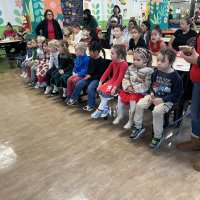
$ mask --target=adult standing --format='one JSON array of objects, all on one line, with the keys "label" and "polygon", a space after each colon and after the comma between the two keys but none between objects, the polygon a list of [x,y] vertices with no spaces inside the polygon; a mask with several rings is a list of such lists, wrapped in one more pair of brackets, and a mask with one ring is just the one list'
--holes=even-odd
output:
[{"label": "adult standing", "polygon": [[89,27],[91,32],[91,35],[95,33],[96,31],[97,26],[98,28],[98,24],[95,18],[91,15],[91,11],[89,9],[85,9],[83,12],[83,26]]},{"label": "adult standing", "polygon": [[58,22],[54,19],[54,15],[52,11],[49,9],[47,9],[44,14],[44,20],[40,22],[36,28],[36,35],[43,35],[45,38],[50,40],[55,39],[62,39],[63,37],[62,31]]},{"label": "adult standing", "polygon": [[123,26],[123,19],[121,13],[120,15],[121,10],[119,6],[117,5],[115,5],[113,9],[113,13],[110,17],[106,26],[106,30],[107,29],[110,27],[111,23],[111,19],[114,17],[118,18],[117,19],[117,25],[119,25]]},{"label": "adult standing", "polygon": [[[192,150],[195,151],[200,151],[200,34],[198,34],[196,41],[196,50],[192,48],[190,57],[182,53],[182,57],[188,62],[192,64],[192,66],[190,72],[190,79],[192,80],[193,84],[192,98],[191,105],[192,126],[192,130],[191,139],[190,141],[183,142],[177,145],[177,148],[182,151]],[[200,159],[196,161],[193,164],[194,169],[200,171]]]}]

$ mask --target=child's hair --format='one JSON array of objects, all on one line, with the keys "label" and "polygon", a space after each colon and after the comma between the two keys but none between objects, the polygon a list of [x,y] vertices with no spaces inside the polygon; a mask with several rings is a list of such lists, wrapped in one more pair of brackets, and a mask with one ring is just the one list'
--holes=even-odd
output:
[{"label": "child's hair", "polygon": [[81,27],[79,23],[77,22],[76,22],[70,26],[73,28],[77,28],[81,30]]},{"label": "child's hair", "polygon": [[139,32],[138,33],[142,34],[142,30],[140,26],[134,26],[132,29],[132,30],[135,29]]},{"label": "child's hair", "polygon": [[135,25],[133,26],[137,26],[137,22],[135,20],[131,19],[130,18],[129,23],[131,22]]},{"label": "child's hair", "polygon": [[161,37],[162,37],[162,31],[159,26],[160,25],[158,25],[154,27],[152,31],[155,30],[158,32]]},{"label": "child's hair", "polygon": [[91,27],[85,26],[81,29],[83,30],[87,30],[89,33],[91,31],[90,28]]},{"label": "child's hair", "polygon": [[31,43],[32,42],[30,38],[29,40],[28,38],[27,43]]},{"label": "child's hair", "polygon": [[170,48],[163,48],[165,49],[161,49],[159,53],[163,55],[165,59],[165,56],[167,56],[169,60],[170,64],[173,64],[176,58],[176,54],[175,51]]},{"label": "child's hair", "polygon": [[64,31],[67,30],[69,31],[69,34],[70,36],[73,32],[72,28],[69,26],[63,28]]},{"label": "child's hair", "polygon": [[86,53],[87,48],[87,44],[84,42],[79,42],[79,43],[75,45],[75,49],[77,49],[84,53]]},{"label": "child's hair", "polygon": [[186,21],[187,24],[191,26],[189,27],[193,29],[194,27],[195,29],[195,23],[189,18],[187,18],[182,20]]},{"label": "child's hair", "polygon": [[149,31],[151,27],[149,21],[144,21],[141,23],[148,27],[148,29]]},{"label": "child's hair", "polygon": [[9,21],[6,26],[10,26],[12,29],[13,27]]},{"label": "child's hair", "polygon": [[102,47],[100,43],[96,41],[94,41],[90,44],[89,49],[91,51],[98,51],[98,52],[102,51],[104,59],[105,61],[106,56],[105,51]]},{"label": "child's hair", "polygon": [[116,53],[118,56],[119,57],[124,60],[126,60],[126,47],[125,46],[120,44],[115,44],[117,45],[113,45],[112,48],[114,48],[116,52]]},{"label": "child's hair", "polygon": [[38,38],[34,37],[30,39],[32,40],[30,41],[35,41],[37,44],[37,39]]},{"label": "child's hair", "polygon": [[43,43],[45,41],[45,37],[43,36],[38,36],[37,38],[37,42],[39,42]]},{"label": "child's hair", "polygon": [[58,43],[58,45],[63,47],[64,48],[64,52],[62,53],[64,53],[66,57],[70,57],[71,55],[68,48],[69,46],[68,42],[65,40],[59,40]]},{"label": "child's hair", "polygon": [[56,39],[49,41],[48,44],[49,47],[53,47],[57,48],[58,46],[58,40],[54,40]]},{"label": "child's hair", "polygon": [[48,45],[48,41],[49,43],[48,39],[45,39],[43,43],[41,44],[45,44]]},{"label": "child's hair", "polygon": [[118,25],[114,27],[115,28],[113,29],[118,28],[122,31],[123,31],[123,27],[120,25]]},{"label": "child's hair", "polygon": [[142,56],[142,58],[147,60],[147,65],[148,67],[152,65],[152,55],[150,51],[148,49],[139,47],[135,49],[134,52],[136,52]]}]

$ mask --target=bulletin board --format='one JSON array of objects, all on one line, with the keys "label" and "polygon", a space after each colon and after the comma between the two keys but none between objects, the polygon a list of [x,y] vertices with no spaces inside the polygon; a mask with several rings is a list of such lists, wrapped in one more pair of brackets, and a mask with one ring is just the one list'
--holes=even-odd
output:
[{"label": "bulletin board", "polygon": [[83,1],[81,0],[61,0],[61,4],[63,15],[63,22],[64,26],[69,25],[75,22],[77,22],[81,24],[82,24],[83,18]]}]

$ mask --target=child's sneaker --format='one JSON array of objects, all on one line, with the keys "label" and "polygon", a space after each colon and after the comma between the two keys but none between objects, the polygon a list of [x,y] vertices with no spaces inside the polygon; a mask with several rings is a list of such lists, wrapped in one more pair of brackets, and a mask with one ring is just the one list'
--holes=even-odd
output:
[{"label": "child's sneaker", "polygon": [[163,134],[162,137],[160,139],[158,138],[153,137],[149,145],[149,147],[155,149],[159,147],[164,138]]},{"label": "child's sneaker", "polygon": [[70,106],[77,105],[75,104],[76,100],[70,99],[69,100],[67,103],[68,106]]},{"label": "child's sneaker", "polygon": [[40,84],[41,83],[37,82],[34,88],[37,89],[39,89],[40,88]]},{"label": "child's sneaker", "polygon": [[137,139],[141,134],[145,132],[145,129],[142,125],[142,128],[138,129],[135,127],[134,127],[132,132],[130,136],[130,138],[135,139]]},{"label": "child's sneaker", "polygon": [[62,96],[64,100],[65,99],[67,98],[67,94],[65,93],[64,92]]},{"label": "child's sneaker", "polygon": [[58,95],[59,92],[55,90],[54,89],[51,93],[51,96],[55,96]]},{"label": "child's sneaker", "polygon": [[114,126],[115,125],[119,124],[122,119],[122,117],[121,119],[118,115],[115,120],[113,122]]},{"label": "child's sneaker", "polygon": [[52,88],[51,86],[47,86],[45,92],[44,93],[45,95],[51,93],[49,92],[53,89]]},{"label": "child's sneaker", "polygon": [[40,88],[43,88],[47,86],[45,85],[47,85],[45,81],[40,84]]},{"label": "child's sneaker", "polygon": [[25,72],[24,72],[19,76],[23,77],[25,74]]},{"label": "child's sneaker", "polygon": [[92,111],[94,107],[90,107],[89,105],[85,105],[87,106],[83,107],[83,110],[90,112]]},{"label": "child's sneaker", "polygon": [[107,108],[106,109],[105,108],[101,114],[101,118],[103,118],[107,116],[109,114],[110,110],[111,109]]},{"label": "child's sneaker", "polygon": [[91,118],[99,118],[101,115],[102,111],[97,109],[94,113],[91,114]]}]

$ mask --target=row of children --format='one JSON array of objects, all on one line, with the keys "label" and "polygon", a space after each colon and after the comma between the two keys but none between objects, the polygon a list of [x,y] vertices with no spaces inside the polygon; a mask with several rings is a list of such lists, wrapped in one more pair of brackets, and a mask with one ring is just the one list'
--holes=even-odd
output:
[{"label": "row of children", "polygon": [[[117,125],[123,117],[123,109],[125,104],[130,104],[129,115],[129,122],[123,127],[128,129],[132,127],[134,121],[135,125],[130,138],[137,139],[145,130],[142,124],[143,113],[151,104],[155,105],[153,112],[153,122],[154,136],[150,143],[150,148],[157,148],[163,139],[163,116],[179,99],[181,92],[181,81],[179,75],[172,67],[176,57],[176,53],[171,49],[162,49],[158,54],[157,61],[158,65],[156,70],[152,70],[152,55],[150,51],[144,48],[136,48],[133,53],[133,64],[129,66],[126,60],[126,49],[123,45],[117,44],[112,46],[111,51],[111,62],[108,67],[105,58],[105,53],[100,43],[93,41],[89,47],[89,53],[90,57],[87,56],[86,51],[87,47],[86,43],[80,42],[75,45],[75,51],[76,59],[74,65],[73,56],[69,53],[68,44],[64,39],[59,41],[53,40],[48,42],[48,48],[46,43],[41,36],[37,38],[37,44],[34,39],[30,45],[33,50],[32,60],[25,60],[22,66],[24,71],[25,67],[30,77],[30,85],[37,81],[36,88],[46,82],[47,87],[44,94],[50,93],[55,96],[58,92],[60,86],[63,90],[63,98],[66,98],[67,104],[69,106],[75,105],[84,87],[88,87],[88,103],[83,109],[87,111],[92,111],[95,107],[95,95],[97,90],[101,100],[100,104],[94,113],[90,114],[92,118],[104,117],[107,116],[109,111],[108,101],[118,94],[118,113],[117,118],[112,122]],[[49,52],[49,62],[45,55],[42,55],[42,48],[45,53]],[[99,55],[102,50],[104,54],[104,59]],[[36,55],[39,60],[35,61],[34,57]],[[35,53],[35,49],[38,44],[38,48]],[[27,59],[31,56],[27,54]]]}]

